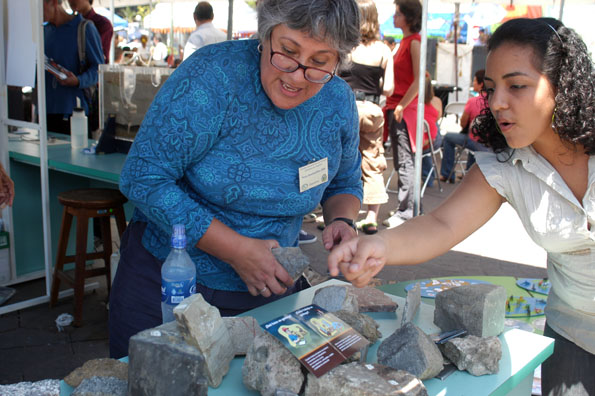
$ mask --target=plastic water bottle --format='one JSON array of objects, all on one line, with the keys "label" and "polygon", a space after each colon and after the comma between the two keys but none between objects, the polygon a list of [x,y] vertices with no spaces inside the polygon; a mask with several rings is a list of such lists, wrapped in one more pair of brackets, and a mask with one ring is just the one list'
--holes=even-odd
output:
[{"label": "plastic water bottle", "polygon": [[88,129],[87,118],[82,107],[80,103],[80,98],[76,97],[76,106],[73,110],[70,120],[71,134],[71,148],[75,149],[79,149],[84,148],[88,146]]},{"label": "plastic water bottle", "polygon": [[163,324],[175,320],[173,312],[174,307],[180,303],[185,298],[196,293],[196,268],[186,250],[186,244],[185,227],[181,224],[177,224],[173,226],[173,231],[171,239],[172,249],[166,259],[161,269],[162,284],[161,287],[161,298],[162,316]]}]

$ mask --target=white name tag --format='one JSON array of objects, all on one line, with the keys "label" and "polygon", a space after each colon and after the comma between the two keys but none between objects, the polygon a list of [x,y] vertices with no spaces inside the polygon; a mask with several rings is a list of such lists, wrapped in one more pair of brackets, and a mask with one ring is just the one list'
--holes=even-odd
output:
[{"label": "white name tag", "polygon": [[328,160],[326,157],[322,159],[299,168],[299,174],[300,192],[306,191],[321,184],[326,182],[328,179]]}]

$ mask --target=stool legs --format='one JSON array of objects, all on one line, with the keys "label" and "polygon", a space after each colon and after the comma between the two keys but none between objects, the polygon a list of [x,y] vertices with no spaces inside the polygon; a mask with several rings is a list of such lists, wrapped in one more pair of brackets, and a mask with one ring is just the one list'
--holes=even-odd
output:
[{"label": "stool legs", "polygon": [[58,243],[56,264],[54,268],[53,275],[50,298],[50,307],[52,307],[56,304],[59,292],[60,280],[59,273],[63,271],[66,255],[66,251],[68,244],[68,240],[73,217],[64,207],[60,234],[60,238]]},{"label": "stool legs", "polygon": [[79,327],[82,323],[82,315],[84,291],[87,253],[87,242],[89,218],[85,216],[78,216],[77,220],[75,264],[74,289],[74,301],[75,305],[74,314],[74,321],[73,325]]},{"label": "stool legs", "polygon": [[110,221],[110,216],[100,218],[101,224],[101,235],[103,247],[103,259],[105,264],[106,274],[106,283],[108,292],[108,296],[111,289],[111,284],[110,265],[112,250],[112,241]]}]

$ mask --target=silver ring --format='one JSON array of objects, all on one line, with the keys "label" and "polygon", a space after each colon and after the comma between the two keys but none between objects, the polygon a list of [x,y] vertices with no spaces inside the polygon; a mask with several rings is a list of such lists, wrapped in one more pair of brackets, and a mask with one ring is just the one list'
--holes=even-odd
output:
[{"label": "silver ring", "polygon": [[259,294],[261,294],[267,290],[268,288],[266,285],[262,288],[264,289],[259,290]]}]

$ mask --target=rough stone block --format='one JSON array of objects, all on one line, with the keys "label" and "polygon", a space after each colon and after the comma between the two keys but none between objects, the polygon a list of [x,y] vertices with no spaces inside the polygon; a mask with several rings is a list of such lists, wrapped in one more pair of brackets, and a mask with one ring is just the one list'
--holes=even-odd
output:
[{"label": "rough stone block", "polygon": [[402,317],[401,326],[408,322],[411,322],[415,316],[419,308],[421,301],[421,288],[418,282],[414,287],[408,291]]},{"label": "rough stone block", "polygon": [[250,316],[246,316],[244,317],[224,317],[222,318],[229,332],[230,340],[233,345],[234,353],[237,356],[245,355],[252,344],[256,336],[263,333],[263,331],[256,320]]},{"label": "rough stone block", "polygon": [[441,348],[444,355],[460,370],[466,370],[474,376],[499,373],[499,362],[502,356],[502,348],[500,340],[496,337],[490,337],[484,338],[471,335],[463,338],[455,338],[446,342]]},{"label": "rough stone block", "polygon": [[242,376],[244,385],[248,388],[259,392],[264,396],[270,396],[275,395],[276,390],[284,390],[298,394],[304,381],[304,377],[301,364],[294,355],[275,338],[268,333],[264,332],[256,337],[246,356],[242,369]]},{"label": "rough stone block", "polygon": [[467,330],[468,334],[482,337],[497,336],[504,330],[506,295],[506,289],[501,286],[486,284],[476,284],[456,287],[438,293],[435,300],[434,323],[444,331],[448,331],[462,328]]},{"label": "rough stone block", "polygon": [[71,395],[74,396],[127,396],[127,381],[114,377],[99,377],[95,377],[87,378],[82,381],[79,386],[77,386]]},{"label": "rough stone block", "polygon": [[95,359],[85,362],[82,366],[77,368],[64,378],[64,381],[69,385],[75,388],[79,386],[84,379],[89,379],[93,377],[115,377],[126,382],[128,379],[128,364],[115,359],[105,358]]},{"label": "rough stone block", "polygon": [[128,388],[130,396],[160,396],[183,395],[207,395],[208,389],[206,366],[202,353],[196,348],[186,343],[175,322],[170,322],[154,328],[142,331],[130,338],[129,349],[129,381]]},{"label": "rough stone block", "polygon": [[277,260],[286,270],[295,282],[300,277],[309,264],[309,259],[302,251],[299,247],[280,247],[271,249],[271,251]]},{"label": "rough stone block", "polygon": [[376,321],[369,316],[361,313],[340,310],[333,313],[333,314],[346,323],[368,340],[372,344],[382,337],[382,334],[378,331],[379,325]]},{"label": "rough stone block", "polygon": [[181,332],[187,343],[197,348],[204,356],[210,386],[215,387],[219,386],[223,378],[228,372],[230,363],[234,356],[234,348],[231,342],[228,330],[220,315],[218,309],[212,306],[205,301],[201,294],[196,294],[187,298],[174,308],[174,314],[178,323]]},{"label": "rough stone block", "polygon": [[398,329],[381,343],[377,352],[377,359],[380,364],[400,370],[404,370],[409,372],[423,380],[434,377],[442,370],[443,364],[443,358],[441,352],[429,336],[411,322],[408,322],[402,327]]},{"label": "rough stone block", "polygon": [[60,380],[56,379],[47,379],[35,382],[22,382],[6,385],[0,385],[0,395],[2,396],[6,395],[15,396],[60,396]]},{"label": "rough stone block", "polygon": [[427,390],[421,381],[410,373],[375,364],[361,364],[356,362],[338,366],[321,377],[317,378],[313,374],[308,374],[306,387],[304,395],[309,396],[329,395],[338,396],[383,396],[387,395],[418,396],[427,396]]},{"label": "rough stone block", "polygon": [[329,312],[333,312],[341,310],[344,310],[352,312],[359,312],[357,297],[353,294],[349,292],[350,286],[336,285],[331,286],[327,286],[316,290],[312,303],[321,307]]},{"label": "rough stone block", "polygon": [[398,306],[398,304],[380,290],[373,287],[367,287],[359,288],[352,286],[347,286],[349,293],[354,295],[357,299],[359,312],[395,312]]}]

